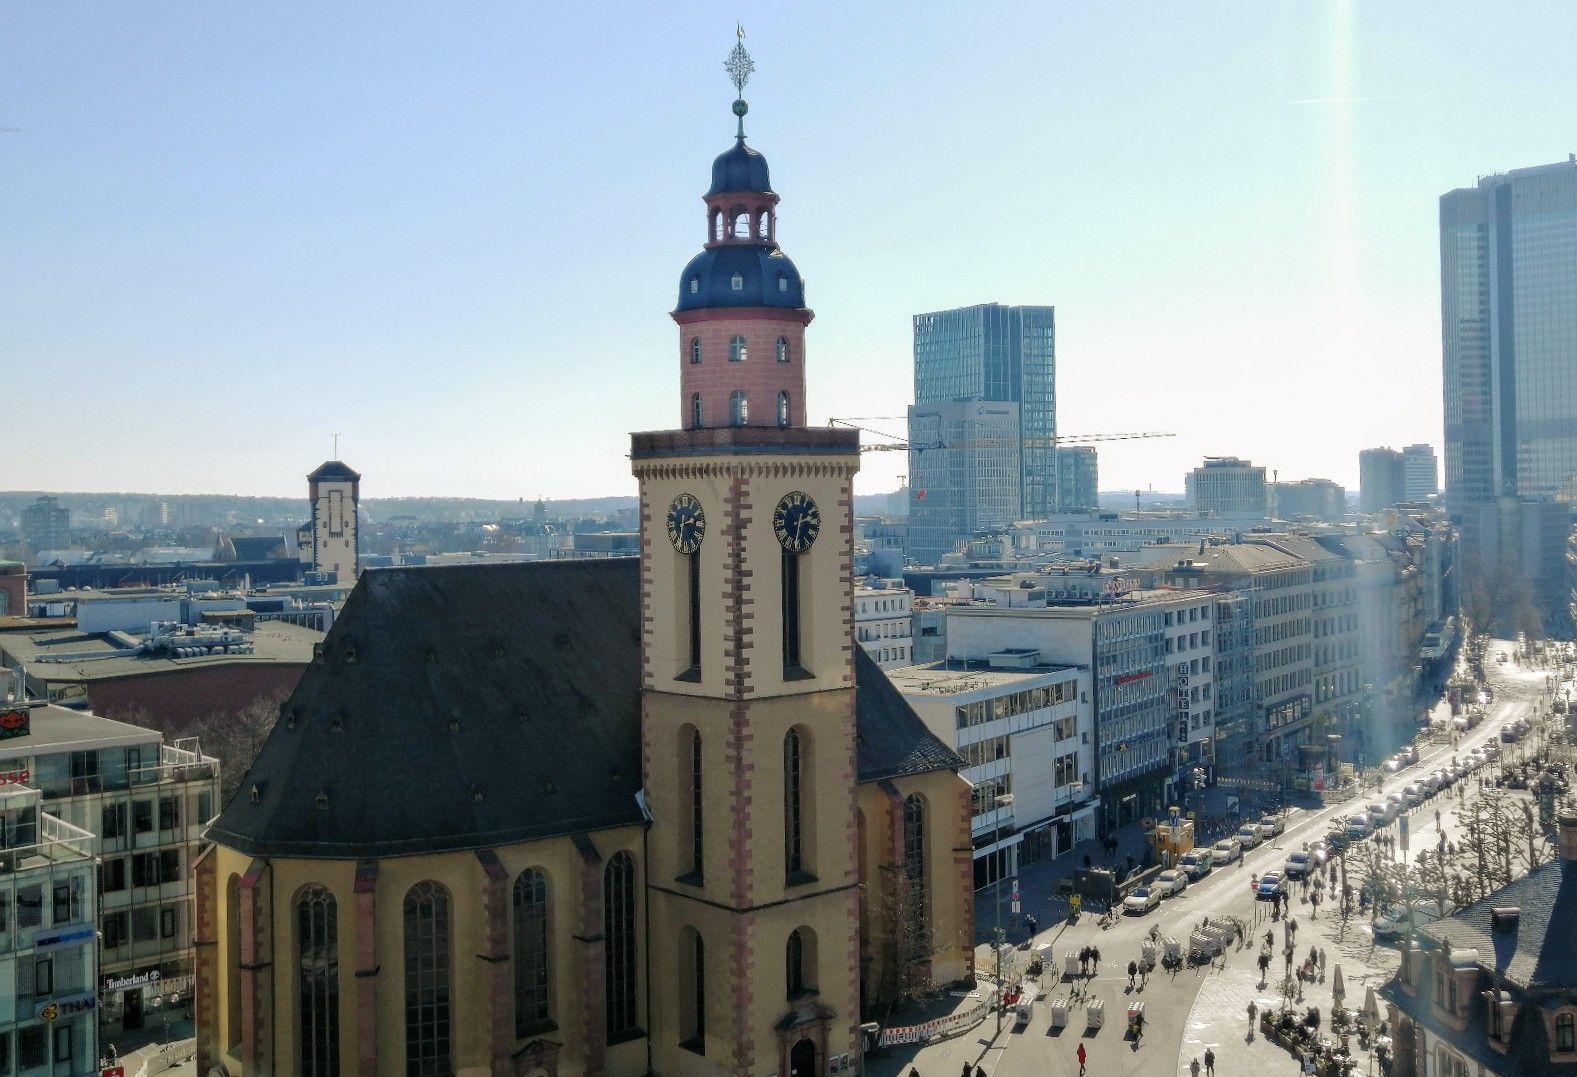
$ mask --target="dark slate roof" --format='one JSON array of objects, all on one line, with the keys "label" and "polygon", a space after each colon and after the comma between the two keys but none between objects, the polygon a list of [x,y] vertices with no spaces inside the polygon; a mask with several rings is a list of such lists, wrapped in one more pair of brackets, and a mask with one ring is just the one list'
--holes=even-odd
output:
[{"label": "dark slate roof", "polygon": [[[1449,941],[1452,950],[1477,949],[1481,967],[1498,969],[1505,981],[1530,993],[1577,988],[1577,897],[1577,864],[1558,860],[1535,869],[1492,894],[1449,917],[1418,929],[1420,935],[1438,944]],[[1493,908],[1510,906],[1521,909],[1516,931],[1494,932],[1491,921]]]},{"label": "dark slate roof", "polygon": [[337,459],[325,462],[307,476],[309,482],[314,482],[326,480],[337,480],[358,481],[362,476]]},{"label": "dark slate roof", "polygon": [[711,186],[707,193],[708,197],[722,193],[749,192],[771,193],[769,169],[766,159],[760,152],[748,146],[741,135],[731,148],[718,156],[713,162]]},{"label": "dark slate roof", "polygon": [[[642,822],[635,795],[640,786],[639,601],[637,558],[377,569],[365,571],[322,646],[322,660],[310,664],[253,766],[209,834],[212,839],[249,855],[367,858],[485,847]],[[858,772],[861,783],[959,767],[962,761],[928,731],[874,663],[856,647]]]},{"label": "dark slate roof", "polygon": [[[732,243],[706,249],[691,259],[682,272],[676,312],[715,308],[766,307],[796,309],[804,308],[804,288],[799,272],[791,260],[776,246],[763,241]],[[742,279],[742,288],[735,290],[731,282],[737,273]],[[696,291],[691,290],[691,280],[697,281]],[[785,286],[780,290],[779,277],[784,278]]]},{"label": "dark slate roof", "polygon": [[288,550],[284,537],[279,534],[269,536],[250,536],[232,537],[231,541],[237,560],[249,561],[293,556]]}]

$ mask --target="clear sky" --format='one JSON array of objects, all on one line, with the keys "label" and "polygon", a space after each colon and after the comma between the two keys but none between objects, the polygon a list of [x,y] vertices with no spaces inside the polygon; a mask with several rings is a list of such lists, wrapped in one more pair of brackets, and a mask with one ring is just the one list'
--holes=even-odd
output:
[{"label": "clear sky", "polygon": [[[1360,447],[1441,440],[1437,197],[1486,173],[1561,160],[1577,148],[1577,4],[1524,2],[859,4],[175,3],[13,3],[0,11],[0,396],[6,402],[0,488],[304,494],[304,474],[331,453],[333,433],[369,496],[567,497],[630,493],[627,432],[678,425],[678,345],[671,319],[680,269],[702,243],[710,159],[730,145],[732,89],[721,66],[742,17],[758,70],[748,89],[750,142],[768,156],[782,201],[779,240],[808,280],[810,416],[899,416],[912,399],[910,315],[983,301],[1056,305],[1061,430],[1067,434],[1166,429],[1175,439],[1101,446],[1101,487],[1175,489],[1202,454],[1244,454],[1289,478],[1330,477],[1354,487]],[[903,453],[868,453],[861,489],[890,489],[907,466]]]}]

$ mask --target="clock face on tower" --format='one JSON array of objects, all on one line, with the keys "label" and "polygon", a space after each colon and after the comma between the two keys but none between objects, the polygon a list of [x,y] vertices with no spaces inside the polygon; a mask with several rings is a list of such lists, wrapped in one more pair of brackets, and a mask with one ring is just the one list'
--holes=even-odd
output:
[{"label": "clock face on tower", "polygon": [[773,517],[774,533],[784,549],[791,552],[803,552],[809,549],[817,537],[821,523],[821,517],[817,505],[810,496],[800,491],[793,491],[782,498],[778,504]]},{"label": "clock face on tower", "polygon": [[702,507],[697,499],[689,493],[681,493],[675,497],[668,510],[666,520],[668,537],[676,550],[684,554],[693,554],[698,550],[704,537],[706,523]]}]

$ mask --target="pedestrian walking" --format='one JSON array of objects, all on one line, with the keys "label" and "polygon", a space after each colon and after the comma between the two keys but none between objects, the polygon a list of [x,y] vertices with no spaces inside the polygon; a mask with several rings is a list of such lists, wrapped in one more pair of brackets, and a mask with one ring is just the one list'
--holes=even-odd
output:
[{"label": "pedestrian walking", "polygon": [[1081,1077],[1085,1074],[1086,1060],[1087,1058],[1085,1045],[1081,1042],[1077,1049],[1076,1055],[1079,1065],[1079,1073]]},{"label": "pedestrian walking", "polygon": [[1212,1049],[1207,1048],[1204,1057],[1205,1068],[1207,1077],[1213,1077],[1214,1072],[1215,1056]]},{"label": "pedestrian walking", "polygon": [[1128,964],[1127,973],[1128,971],[1128,979],[1130,988],[1134,986],[1136,975],[1137,975],[1138,967],[1135,961],[1131,960]]},{"label": "pedestrian walking", "polygon": [[1201,1067],[1199,1059],[1196,1057],[1191,1060],[1189,1069],[1190,1071],[1191,1077],[1200,1077]]},{"label": "pedestrian walking", "polygon": [[1091,973],[1092,976],[1098,974],[1098,968],[1101,962],[1101,955],[1098,946],[1092,946],[1091,951],[1092,968]]},{"label": "pedestrian walking", "polygon": [[1326,966],[1326,953],[1322,946],[1318,952],[1318,962],[1322,972]]},{"label": "pedestrian walking", "polygon": [[1288,920],[1288,929],[1291,935],[1295,940],[1298,925],[1295,917]]},{"label": "pedestrian walking", "polygon": [[921,1077],[917,1067],[912,1067],[909,1073],[909,1077]]},{"label": "pedestrian walking", "polygon": [[1273,930],[1267,929],[1265,937],[1265,946],[1268,948],[1273,947],[1274,941]]},{"label": "pedestrian walking", "polygon": [[974,1070],[973,1065],[966,1061],[963,1063],[962,1077],[973,1077]]}]

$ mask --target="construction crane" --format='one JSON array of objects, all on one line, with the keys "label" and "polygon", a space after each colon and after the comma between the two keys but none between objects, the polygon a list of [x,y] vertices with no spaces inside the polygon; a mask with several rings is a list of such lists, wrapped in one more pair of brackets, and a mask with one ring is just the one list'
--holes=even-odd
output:
[{"label": "construction crane", "polygon": [[[901,421],[906,417],[856,417],[848,419],[831,418],[828,425],[848,427],[874,436],[889,439],[887,443],[863,444],[859,447],[861,452],[892,451],[920,451],[951,448],[965,448],[973,445],[997,443],[1004,439],[998,438],[983,442],[948,443],[940,441],[914,445],[905,438],[857,424],[874,421]],[[1150,431],[1100,434],[1057,435],[1049,438],[1027,438],[1022,441],[1023,445],[1040,447],[1112,441],[1175,437],[1175,433],[1169,432]]]}]

